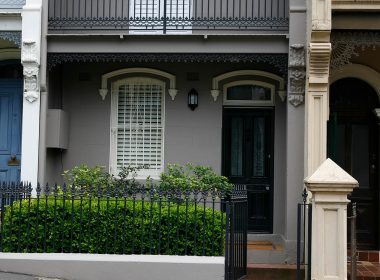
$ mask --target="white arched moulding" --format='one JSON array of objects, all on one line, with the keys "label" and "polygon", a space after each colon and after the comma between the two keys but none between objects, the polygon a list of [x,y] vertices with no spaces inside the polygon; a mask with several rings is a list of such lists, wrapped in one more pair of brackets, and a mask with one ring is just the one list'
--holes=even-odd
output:
[{"label": "white arched moulding", "polygon": [[374,88],[380,100],[380,73],[373,69],[367,66],[359,64],[347,64],[331,72],[330,79],[330,84],[331,84],[338,80],[345,78],[356,78],[364,81]]},{"label": "white arched moulding", "polygon": [[238,70],[236,71],[228,72],[220,75],[213,78],[212,83],[211,95],[215,101],[216,101],[221,92],[220,87],[220,82],[227,79],[235,78],[235,81],[238,81],[240,77],[244,76],[244,80],[247,80],[247,76],[256,76],[251,80],[259,81],[259,77],[270,79],[278,83],[277,93],[283,102],[285,100],[286,96],[285,83],[283,78],[277,75],[268,72],[257,70]]},{"label": "white arched moulding", "polygon": [[126,68],[118,70],[102,75],[101,89],[100,87],[99,92],[99,94],[102,98],[102,100],[105,100],[109,90],[108,89],[108,80],[112,78],[128,74],[140,74],[143,76],[147,74],[152,75],[153,75],[165,78],[169,80],[169,86],[168,93],[171,97],[173,101],[174,100],[178,92],[176,88],[176,77],[173,75],[169,73],[160,70],[149,68]]}]

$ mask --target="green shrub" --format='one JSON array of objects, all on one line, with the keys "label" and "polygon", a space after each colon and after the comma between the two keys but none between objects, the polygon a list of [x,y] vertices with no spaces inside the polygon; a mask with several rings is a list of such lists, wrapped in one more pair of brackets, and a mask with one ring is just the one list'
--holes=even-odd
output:
[{"label": "green shrub", "polygon": [[[68,192],[74,185],[74,189],[78,194],[81,185],[84,194],[88,194],[91,185],[93,188],[93,194],[97,196],[97,188],[100,186],[103,193],[106,193],[106,188],[109,188],[108,192],[112,195],[116,189],[122,189],[126,184],[130,188],[138,187],[143,184],[135,179],[139,170],[149,168],[145,165],[141,165],[136,167],[130,166],[121,167],[117,176],[110,174],[102,166],[88,167],[85,163],[64,172],[62,175],[68,184]],[[189,163],[183,166],[175,164],[168,164],[166,171],[161,173],[158,185],[163,190],[173,189],[188,190],[211,191],[211,190],[224,191],[227,195],[233,187],[226,177],[217,175],[214,170],[210,167],[199,165],[194,166]],[[149,187],[153,185],[153,182],[149,176],[145,181],[145,185]]]},{"label": "green shrub", "polygon": [[19,248],[20,252],[75,252],[130,254],[161,254],[184,255],[187,248],[187,255],[197,255],[216,256],[223,255],[224,249],[224,214],[219,211],[199,206],[195,208],[193,204],[187,206],[180,204],[171,204],[158,202],[126,201],[122,198],[116,200],[96,199],[91,201],[87,199],[80,201],[46,199],[42,196],[39,202],[33,199],[28,207],[28,201],[18,202],[14,202],[13,207],[7,206],[2,227],[2,252],[16,252]]},{"label": "green shrub", "polygon": [[232,189],[233,185],[229,183],[228,178],[223,176],[217,175],[211,167],[199,165],[194,166],[189,163],[184,166],[182,166],[175,164],[169,164],[166,171],[160,174],[160,185],[163,189],[178,188],[182,190],[188,189],[193,190],[195,189],[200,190],[209,191],[213,189],[220,191],[224,190],[227,194]]}]

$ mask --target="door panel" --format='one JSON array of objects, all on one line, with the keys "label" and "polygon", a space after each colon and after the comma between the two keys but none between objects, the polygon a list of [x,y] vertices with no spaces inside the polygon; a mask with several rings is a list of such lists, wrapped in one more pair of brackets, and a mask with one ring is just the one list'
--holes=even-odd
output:
[{"label": "door panel", "polygon": [[268,233],[272,232],[273,210],[273,155],[273,109],[233,109],[225,108],[223,120],[223,174],[229,178],[232,183],[245,185],[247,189],[248,201],[248,229],[252,232],[263,232]]},{"label": "door panel", "polygon": [[18,80],[0,80],[0,181],[18,181],[20,178],[21,142],[21,126],[22,104],[22,82]]}]

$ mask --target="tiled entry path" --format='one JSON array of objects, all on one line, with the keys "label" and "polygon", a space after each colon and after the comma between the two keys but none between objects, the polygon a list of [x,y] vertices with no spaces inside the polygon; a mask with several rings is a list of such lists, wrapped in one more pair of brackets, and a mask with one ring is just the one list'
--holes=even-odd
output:
[{"label": "tiled entry path", "polygon": [[[359,251],[358,253],[357,274],[357,280],[380,280],[380,273],[379,252],[377,251]],[[348,264],[348,273],[350,277],[350,264]]]}]

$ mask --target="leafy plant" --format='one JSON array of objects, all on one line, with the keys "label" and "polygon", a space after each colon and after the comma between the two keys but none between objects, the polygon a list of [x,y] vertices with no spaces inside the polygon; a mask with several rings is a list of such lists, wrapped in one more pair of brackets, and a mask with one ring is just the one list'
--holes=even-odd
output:
[{"label": "leafy plant", "polygon": [[[117,176],[115,176],[107,172],[103,166],[90,167],[86,164],[82,164],[65,171],[62,175],[69,186],[67,191],[74,191],[78,192],[81,190],[86,195],[92,190],[93,194],[97,193],[100,187],[100,192],[114,194],[116,188],[122,189],[126,184],[130,188],[134,188],[142,185],[136,179],[137,173],[138,171],[148,167],[145,165],[140,165],[136,167],[130,166],[121,167]],[[146,178],[148,183],[151,181],[150,178]]]},{"label": "leafy plant", "polygon": [[65,171],[62,175],[68,184],[76,186],[85,186],[87,187],[92,186],[96,186],[100,185],[105,186],[110,184],[112,178],[110,174],[105,170],[105,167],[97,165],[97,166],[91,168],[86,164],[82,164],[73,168]]},{"label": "leafy plant", "polygon": [[193,190],[195,189],[203,191],[209,191],[213,189],[220,191],[224,191],[227,193],[229,193],[233,186],[228,180],[228,178],[216,174],[214,170],[210,167],[199,165],[194,166],[189,163],[184,166],[182,166],[175,164],[168,164],[166,172],[161,173],[160,180],[160,184],[163,189],[179,188],[183,190],[188,189]]}]

